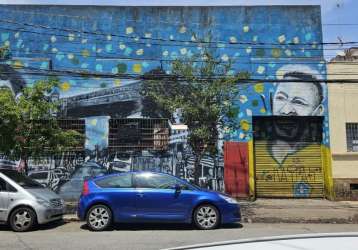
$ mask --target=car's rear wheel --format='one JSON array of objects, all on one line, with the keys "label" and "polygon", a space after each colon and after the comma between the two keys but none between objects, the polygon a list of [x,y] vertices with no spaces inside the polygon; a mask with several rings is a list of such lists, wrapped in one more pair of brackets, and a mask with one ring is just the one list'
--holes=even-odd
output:
[{"label": "car's rear wheel", "polygon": [[218,210],[215,206],[208,204],[204,204],[197,207],[194,212],[193,218],[195,225],[198,229],[205,230],[209,230],[214,229],[218,227],[220,223],[220,214]]},{"label": "car's rear wheel", "polygon": [[21,207],[16,209],[11,213],[10,218],[9,220],[11,229],[16,232],[22,232],[29,231],[36,223],[36,215],[34,211],[30,208],[26,207]]},{"label": "car's rear wheel", "polygon": [[91,230],[96,231],[102,231],[109,228],[111,226],[112,222],[112,213],[110,209],[107,206],[103,205],[93,205],[95,206],[91,207],[87,214],[87,219],[86,217],[87,224],[90,228]]}]

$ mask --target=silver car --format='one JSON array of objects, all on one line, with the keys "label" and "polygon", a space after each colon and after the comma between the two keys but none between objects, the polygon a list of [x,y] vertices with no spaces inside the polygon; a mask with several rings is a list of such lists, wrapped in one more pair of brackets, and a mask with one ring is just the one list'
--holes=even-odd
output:
[{"label": "silver car", "polygon": [[0,169],[0,222],[9,224],[14,231],[21,232],[27,231],[37,224],[44,224],[53,221],[62,219],[64,211],[64,201],[55,193],[30,178],[23,175],[14,170]]}]

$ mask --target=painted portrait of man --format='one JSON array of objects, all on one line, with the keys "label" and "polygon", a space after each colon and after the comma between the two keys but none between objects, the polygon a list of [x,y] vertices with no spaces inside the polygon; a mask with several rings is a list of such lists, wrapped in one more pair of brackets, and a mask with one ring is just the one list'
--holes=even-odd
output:
[{"label": "painted portrait of man", "polygon": [[316,71],[305,65],[287,65],[278,70],[278,80],[276,84],[276,89],[271,98],[271,106],[272,114],[278,118],[273,121],[273,129],[272,133],[273,141],[269,149],[273,158],[280,164],[283,164],[288,155],[292,154],[305,147],[305,143],[301,142],[312,136],[312,131],[310,131],[304,119],[289,119],[284,117],[293,116],[302,117],[319,116],[323,116],[325,112],[323,102],[325,98],[322,85],[323,81],[321,75]]}]

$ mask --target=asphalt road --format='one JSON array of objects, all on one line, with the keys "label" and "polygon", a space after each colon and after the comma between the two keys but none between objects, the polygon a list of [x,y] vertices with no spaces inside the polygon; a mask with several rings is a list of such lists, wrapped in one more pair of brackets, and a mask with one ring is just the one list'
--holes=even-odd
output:
[{"label": "asphalt road", "polygon": [[90,232],[83,223],[75,222],[69,223],[58,223],[54,225],[42,226],[36,231],[25,233],[13,233],[7,226],[0,226],[0,249],[8,250],[33,249],[93,249],[99,250],[114,249],[146,249],[159,249],[199,243],[207,243],[216,241],[231,240],[267,236],[272,236],[293,234],[322,232],[358,232],[358,224],[255,224],[240,224],[228,226],[217,230],[207,231],[199,231],[189,226],[183,225],[118,225],[113,230],[104,232]]}]

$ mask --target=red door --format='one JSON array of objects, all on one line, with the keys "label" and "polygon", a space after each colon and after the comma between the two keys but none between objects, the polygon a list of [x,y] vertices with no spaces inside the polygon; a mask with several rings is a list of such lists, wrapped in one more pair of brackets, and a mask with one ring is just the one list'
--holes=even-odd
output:
[{"label": "red door", "polygon": [[245,198],[249,196],[249,189],[248,158],[248,144],[244,142],[225,142],[224,147],[224,174],[225,192],[230,195],[236,197]]}]

